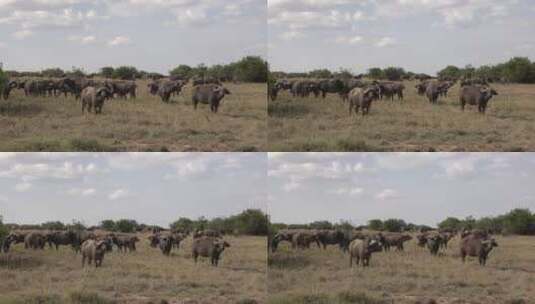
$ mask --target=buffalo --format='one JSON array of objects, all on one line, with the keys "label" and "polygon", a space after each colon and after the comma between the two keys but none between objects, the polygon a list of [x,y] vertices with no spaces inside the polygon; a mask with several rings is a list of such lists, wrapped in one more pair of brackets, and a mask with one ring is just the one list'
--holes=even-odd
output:
[{"label": "buffalo", "polygon": [[492,97],[499,94],[495,90],[489,87],[485,86],[465,86],[461,88],[460,95],[460,101],[463,112],[466,104],[473,105],[477,105],[479,113],[484,114],[486,110],[488,102]]},{"label": "buffalo", "polygon": [[229,90],[224,87],[220,85],[214,84],[210,84],[204,85],[195,86],[193,90],[193,94],[192,99],[195,111],[199,103],[208,104],[210,105],[210,108],[213,113],[217,113],[220,105],[221,100],[227,95],[231,94]]}]

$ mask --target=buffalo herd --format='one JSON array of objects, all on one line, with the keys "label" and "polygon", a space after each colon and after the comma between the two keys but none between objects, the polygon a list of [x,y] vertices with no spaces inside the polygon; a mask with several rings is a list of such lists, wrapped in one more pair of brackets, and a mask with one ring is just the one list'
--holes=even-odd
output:
[{"label": "buffalo herd", "polygon": [[[136,99],[137,95],[138,86],[135,81],[127,80],[98,80],[80,77],[66,77],[62,78],[41,78],[37,79],[15,78],[6,81],[1,87],[1,96],[5,100],[9,99],[12,92],[17,89],[21,90],[26,97],[52,97],[57,98],[62,96],[66,98],[70,95],[74,96],[76,100],[81,100],[82,106],[82,113],[87,110],[96,114],[102,113],[102,109],[105,101],[112,99]],[[172,96],[180,94],[187,83],[191,82],[193,87],[192,101],[195,109],[199,103],[205,104],[209,105],[212,112],[217,113],[220,104],[225,95],[232,94],[219,80],[212,78],[178,79],[171,77],[166,79],[151,80],[148,85],[148,92],[152,95],[157,96],[165,103],[169,103]]]},{"label": "buffalo herd", "polygon": [[[8,253],[13,245],[24,244],[24,249],[44,250],[47,246],[51,249],[59,250],[59,246],[70,246],[74,253],[82,255],[82,268],[86,263],[97,267],[101,267],[105,254],[113,251],[114,247],[120,253],[131,253],[136,251],[136,244],[141,241],[136,233],[125,233],[111,232],[97,229],[95,230],[68,230],[62,231],[40,230],[12,230],[0,245],[0,252]],[[224,240],[222,234],[214,230],[207,229],[198,231],[192,232],[192,256],[196,264],[199,256],[209,258],[213,266],[217,266],[224,250],[231,245]],[[173,249],[178,250],[182,241],[191,234],[187,232],[159,230],[161,231],[154,231],[147,237],[150,247],[160,250],[164,256],[169,256]]]},{"label": "buffalo herd", "polygon": [[[328,93],[338,94],[342,101],[349,101],[349,114],[358,113],[362,108],[362,115],[368,115],[372,102],[376,100],[403,100],[406,88],[404,84],[400,82],[388,81],[367,81],[360,78],[338,79],[334,79],[306,80],[285,79],[277,80],[268,86],[268,93],[269,97],[272,101],[276,100],[282,91],[286,91],[293,97],[303,98],[312,96],[325,98]],[[497,91],[490,87],[487,81],[476,79],[450,80],[430,79],[422,79],[415,85],[415,89],[418,95],[425,97],[432,104],[437,104],[440,97],[447,97],[450,90],[457,82],[460,86],[459,101],[463,112],[466,104],[477,106],[480,113],[484,114],[486,110],[488,102],[493,96],[498,95]]]},{"label": "buffalo herd", "polygon": [[358,230],[347,231],[322,229],[283,229],[269,237],[268,246],[273,253],[277,250],[281,242],[288,242],[293,249],[308,249],[315,244],[320,248],[326,249],[326,245],[336,245],[343,253],[349,253],[349,261],[350,267],[355,263],[356,265],[369,266],[369,262],[374,252],[395,250],[404,252],[404,244],[409,241],[414,240],[419,247],[427,249],[431,255],[437,256],[441,249],[447,249],[451,239],[456,236],[460,238],[459,247],[459,252],[463,262],[467,256],[478,257],[480,265],[484,266],[491,250],[498,245],[488,232],[476,229],[457,232],[450,230],[431,230],[416,234],[389,232],[382,232]]}]

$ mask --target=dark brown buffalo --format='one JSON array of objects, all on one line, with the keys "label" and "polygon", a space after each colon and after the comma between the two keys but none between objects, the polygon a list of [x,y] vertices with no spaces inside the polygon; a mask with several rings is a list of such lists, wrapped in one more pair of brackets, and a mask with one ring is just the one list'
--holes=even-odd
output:
[{"label": "dark brown buffalo", "polygon": [[488,255],[493,248],[499,246],[494,239],[483,238],[479,236],[473,235],[469,235],[461,240],[460,254],[463,262],[465,262],[466,256],[478,257],[479,263],[481,266],[485,266]]},{"label": "dark brown buffalo", "polygon": [[194,239],[192,246],[192,255],[196,264],[199,256],[206,257],[210,257],[212,265],[217,267],[221,256],[226,247],[230,247],[230,244],[218,238],[210,237],[202,237]]},{"label": "dark brown buffalo", "polygon": [[379,241],[370,238],[366,238],[362,240],[356,239],[351,242],[349,246],[349,264],[351,268],[353,265],[353,259],[355,259],[355,263],[357,266],[360,264],[364,267],[368,267],[371,257],[372,253],[382,251],[382,245]]}]

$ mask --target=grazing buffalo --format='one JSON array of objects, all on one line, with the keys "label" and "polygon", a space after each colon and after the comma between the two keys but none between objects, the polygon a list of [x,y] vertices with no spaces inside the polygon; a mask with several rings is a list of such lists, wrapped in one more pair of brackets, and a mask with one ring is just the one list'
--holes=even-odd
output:
[{"label": "grazing buffalo", "polygon": [[24,243],[26,249],[44,249],[44,248],[46,244],[46,239],[43,233],[35,231],[32,231],[25,236]]},{"label": "grazing buffalo", "polygon": [[96,240],[91,239],[84,241],[81,247],[82,257],[82,267],[84,267],[87,258],[88,265],[91,265],[93,261],[96,268],[101,266],[104,256],[105,252],[107,251],[106,246],[106,241],[102,240]]},{"label": "grazing buffalo", "polygon": [[93,107],[95,107],[95,114],[102,114],[102,108],[104,105],[104,101],[114,96],[112,92],[108,87],[101,87],[97,88],[93,87],[86,87],[82,92],[82,114],[87,106],[87,113],[91,113]]},{"label": "grazing buffalo", "polygon": [[435,234],[427,236],[426,240],[426,244],[428,249],[432,256],[433,255],[437,255],[440,248],[442,241],[443,243],[442,236],[439,234]]},{"label": "grazing buffalo", "polygon": [[158,97],[159,95],[163,102],[168,103],[170,99],[170,97],[174,94],[180,94],[181,91],[184,84],[183,81],[178,80],[176,81],[166,81],[160,82],[157,91]]},{"label": "grazing buffalo", "polygon": [[136,251],[136,244],[139,240],[136,235],[130,234],[125,234],[115,234],[111,235],[111,239],[113,243],[117,246],[120,252],[125,252],[129,251],[131,252]]},{"label": "grazing buffalo", "polygon": [[225,96],[231,94],[229,90],[224,87],[220,85],[214,84],[210,84],[204,85],[195,86],[193,90],[193,94],[192,99],[194,106],[195,111],[199,103],[210,104],[210,108],[213,113],[217,113],[221,101]]},{"label": "grazing buffalo", "polygon": [[402,83],[386,82],[380,82],[382,83],[378,83],[378,84],[380,91],[380,99],[384,98],[389,99],[393,101],[395,96],[399,97],[398,98],[398,99],[403,100],[404,95],[403,94],[405,87]]},{"label": "grazing buffalo", "polygon": [[5,239],[2,246],[4,252],[8,253],[11,246],[11,245],[15,244],[24,243],[26,236],[31,232],[29,231],[11,231]]},{"label": "grazing buffalo", "polygon": [[460,101],[463,112],[466,104],[473,105],[477,105],[479,113],[484,114],[486,110],[488,102],[492,97],[499,94],[495,90],[489,87],[485,86],[463,86],[460,91]]},{"label": "grazing buffalo", "polygon": [[322,245],[325,250],[328,244],[329,245],[338,245],[340,249],[344,250],[346,242],[346,238],[343,232],[342,231],[332,230],[321,230],[316,233],[318,241]]},{"label": "grazing buffalo", "polygon": [[483,238],[479,236],[475,235],[469,235],[461,240],[460,254],[463,262],[465,262],[466,256],[478,257],[480,266],[485,266],[488,255],[493,248],[499,246],[494,239]]},{"label": "grazing buffalo", "polygon": [[391,246],[392,247],[396,247],[398,251],[403,251],[404,249],[404,242],[411,240],[413,238],[409,235],[407,234],[393,233],[389,233],[391,234],[387,234],[383,237],[385,238],[384,243],[384,249],[385,251],[389,251]]},{"label": "grazing buffalo", "polygon": [[438,102],[438,99],[441,93],[441,84],[437,81],[431,81],[427,83],[427,84],[425,93],[430,103],[435,104]]},{"label": "grazing buffalo", "polygon": [[279,243],[283,241],[292,242],[293,235],[299,231],[300,230],[294,230],[282,229],[277,232],[273,238],[271,242],[271,248],[274,253],[277,249]]},{"label": "grazing buffalo", "polygon": [[56,249],[57,250],[58,250],[60,245],[71,245],[75,243],[76,237],[76,233],[73,231],[52,231],[54,232],[50,232],[47,236],[47,240],[51,246],[54,245]]},{"label": "grazing buffalo", "polygon": [[353,107],[355,110],[355,114],[358,114],[360,108],[362,108],[362,114],[363,116],[368,114],[371,106],[371,102],[379,98],[379,88],[376,86],[369,86],[365,88],[356,88],[350,91],[349,96],[349,115],[352,115]]},{"label": "grazing buffalo", "polygon": [[172,235],[168,234],[164,234],[159,236],[159,247],[161,251],[164,255],[169,256],[172,248],[173,248],[173,243],[174,241]]},{"label": "grazing buffalo", "polygon": [[199,256],[206,257],[210,257],[212,265],[217,267],[221,255],[225,249],[225,248],[230,247],[230,244],[218,238],[210,237],[202,237],[194,239],[192,247],[192,255],[196,264]]},{"label": "grazing buffalo", "polygon": [[327,93],[332,93],[341,94],[345,91],[345,86],[344,82],[340,79],[330,79],[328,80],[323,80],[319,81],[318,85],[319,91],[320,91],[323,98],[326,98]]},{"label": "grazing buffalo", "polygon": [[320,248],[320,242],[316,233],[312,231],[308,231],[304,230],[305,231],[300,231],[296,233],[292,236],[292,248],[302,249],[306,249],[310,248],[310,244],[314,242],[317,244],[318,248]]},{"label": "grazing buffalo", "polygon": [[366,238],[364,240],[356,239],[351,242],[349,246],[349,266],[352,267],[353,265],[353,259],[355,259],[355,263],[357,266],[361,263],[363,267],[368,267],[370,261],[372,253],[382,251],[382,244],[378,241],[374,239]]},{"label": "grazing buffalo", "polygon": [[15,81],[13,80],[9,81],[9,80],[4,83],[2,87],[3,92],[1,92],[2,97],[6,100],[8,99],[12,90],[18,87],[18,83]]}]

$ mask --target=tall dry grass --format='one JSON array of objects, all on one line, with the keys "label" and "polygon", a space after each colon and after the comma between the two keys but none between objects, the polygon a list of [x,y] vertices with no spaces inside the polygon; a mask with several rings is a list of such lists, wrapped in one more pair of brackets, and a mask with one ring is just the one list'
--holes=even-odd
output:
[{"label": "tall dry grass", "polygon": [[201,105],[197,111],[193,110],[191,99],[192,85],[186,86],[180,96],[172,98],[172,103],[166,104],[160,101],[159,97],[150,95],[147,88],[147,81],[138,81],[138,98],[134,100],[112,100],[105,103],[102,115],[82,114],[80,101],[76,101],[73,97],[44,98],[40,97],[25,97],[21,90],[16,90],[8,101],[0,100],[0,151],[168,151],[262,151],[266,149],[266,122],[267,116],[266,93],[266,84],[224,84],[233,93],[224,99],[218,115],[211,114],[207,105]]},{"label": "tall dry grass", "polygon": [[535,237],[497,237],[498,247],[492,251],[485,267],[480,266],[475,258],[471,258],[463,265],[459,255],[459,238],[454,238],[450,243],[449,248],[436,257],[430,255],[428,251],[417,246],[413,239],[406,244],[405,252],[394,251],[377,253],[372,256],[370,267],[349,268],[349,257],[333,245],[326,250],[315,248],[303,251],[294,251],[286,245],[282,246],[280,251],[270,255],[268,273],[268,289],[270,296],[269,303],[402,303],[425,303],[431,300],[441,304],[470,303],[502,304],[507,303],[535,303]]},{"label": "tall dry grass", "polygon": [[204,259],[195,265],[191,256],[191,237],[184,241],[179,250],[173,249],[171,256],[165,257],[159,250],[150,247],[144,235],[136,253],[125,254],[114,252],[105,256],[102,268],[88,267],[81,269],[81,255],[75,255],[70,248],[62,247],[57,253],[55,249],[40,251],[24,250],[23,245],[17,245],[9,255],[0,254],[0,303],[185,303],[266,303],[266,268],[267,250],[265,237],[225,237],[232,247],[226,249],[222,256],[219,267],[211,267],[209,259]]},{"label": "tall dry grass", "polygon": [[349,116],[347,103],[343,103],[336,94],[329,94],[326,99],[312,97],[303,99],[293,97],[287,92],[282,92],[276,102],[268,102],[268,139],[270,151],[535,151],[535,85],[493,85],[500,94],[490,101],[486,115],[480,115],[474,107],[468,108],[464,113],[460,110],[458,85],[452,88],[447,98],[441,98],[439,105],[432,105],[423,96],[418,96],[414,86],[417,82],[405,82],[406,89],[404,101],[374,101],[369,117]]}]

